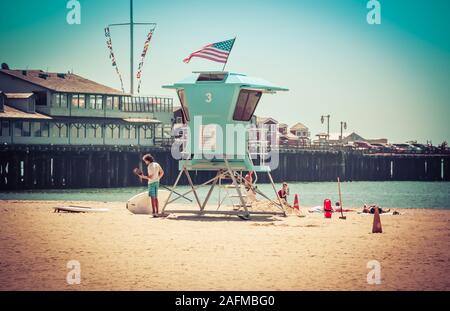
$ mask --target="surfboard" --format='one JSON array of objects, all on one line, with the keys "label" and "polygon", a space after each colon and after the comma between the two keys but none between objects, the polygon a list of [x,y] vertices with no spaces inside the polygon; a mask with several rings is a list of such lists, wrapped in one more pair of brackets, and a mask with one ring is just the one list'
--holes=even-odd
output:
[{"label": "surfboard", "polygon": [[[152,214],[151,202],[147,192],[142,192],[129,199],[126,204],[126,208],[133,214],[143,214],[145,215]],[[167,200],[169,195],[169,191],[165,190],[158,190],[158,195],[159,211]]]},{"label": "surfboard", "polygon": [[106,208],[96,208],[77,206],[63,206],[61,207],[55,207],[54,210],[56,212],[72,212],[76,213],[95,212],[107,212],[110,210]]}]

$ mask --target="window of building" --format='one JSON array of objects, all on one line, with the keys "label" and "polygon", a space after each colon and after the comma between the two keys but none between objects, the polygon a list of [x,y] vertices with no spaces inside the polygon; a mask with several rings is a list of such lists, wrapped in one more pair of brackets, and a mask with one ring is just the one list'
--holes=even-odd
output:
[{"label": "window of building", "polygon": [[41,137],[41,123],[39,122],[34,122],[32,123],[33,135],[35,137]]},{"label": "window of building", "polygon": [[112,110],[113,108],[113,97],[111,96],[107,96],[106,99],[106,109],[108,110]]},{"label": "window of building", "polygon": [[96,109],[101,110],[103,110],[103,96],[101,95],[97,95],[96,98]]},{"label": "window of building", "polygon": [[68,103],[67,94],[60,94],[60,107],[62,108],[66,108],[68,107]]},{"label": "window of building", "polygon": [[85,95],[83,94],[72,94],[72,97],[71,104],[73,108],[77,108],[84,109],[85,107]]},{"label": "window of building", "polygon": [[60,124],[60,132],[59,137],[63,138],[67,138],[69,133],[68,132],[68,125],[66,124]]},{"label": "window of building", "polygon": [[78,104],[80,109],[84,109],[86,108],[85,99],[85,95],[83,94],[79,94]]},{"label": "window of building", "polygon": [[155,126],[155,137],[158,138],[163,138],[163,129],[161,124],[159,124]]},{"label": "window of building", "polygon": [[72,97],[71,104],[73,108],[79,108],[79,95],[77,94],[72,94]]},{"label": "window of building", "polygon": [[6,120],[2,120],[1,122],[0,120],[0,136],[5,137],[10,136],[10,121]]},{"label": "window of building", "polygon": [[226,75],[223,73],[216,74],[214,73],[201,73],[198,78],[197,81],[198,82],[207,82],[205,81],[218,82],[223,81]]},{"label": "window of building", "polygon": [[166,138],[170,138],[172,135],[172,126],[169,124],[164,124],[163,129],[163,137]]},{"label": "window of building", "polygon": [[34,92],[36,96],[36,105],[39,106],[46,106],[47,104],[47,93],[45,92]]},{"label": "window of building", "polygon": [[78,123],[75,123],[71,124],[71,137],[74,138],[86,138],[86,127],[84,124]]},{"label": "window of building", "polygon": [[115,110],[119,110],[120,108],[120,97],[116,96],[114,96],[113,99],[113,109]]},{"label": "window of building", "polygon": [[25,122],[22,122],[22,136],[25,137],[30,137],[31,135],[31,123],[27,121],[23,121]]},{"label": "window of building", "polygon": [[52,96],[52,101],[51,103],[52,107],[63,108],[67,108],[68,106],[68,96],[67,94],[57,93],[53,93]]},{"label": "window of building", "polygon": [[95,104],[96,96],[94,95],[88,95],[89,108],[91,109],[95,109],[96,107],[96,102]]},{"label": "window of building", "polygon": [[190,119],[189,115],[188,104],[186,99],[185,92],[184,90],[178,90],[177,92],[182,108],[184,115],[187,121],[191,120]]},{"label": "window of building", "polygon": [[22,135],[22,126],[23,126],[21,121],[17,121],[15,122],[14,123],[14,136],[19,137],[23,136]]},{"label": "window of building", "polygon": [[59,138],[64,138],[68,137],[68,128],[66,124],[64,123],[53,123],[51,127],[51,133],[52,137]]},{"label": "window of building", "polygon": [[181,124],[179,123],[183,123],[182,117],[177,117],[176,119],[176,123]]},{"label": "window of building", "polygon": [[60,94],[58,93],[53,93],[52,96],[52,101],[51,103],[52,107],[60,107],[61,104],[60,99]]},{"label": "window of building", "polygon": [[123,125],[121,126],[122,130],[122,134],[121,137],[127,139],[136,139],[136,126],[132,125]]},{"label": "window of building", "polygon": [[15,122],[14,132],[14,136],[21,137],[30,137],[31,133],[31,126],[30,122],[26,121],[17,121],[19,122]]},{"label": "window of building", "polygon": [[152,126],[150,126],[144,125],[140,127],[140,137],[143,139],[152,139],[153,137],[153,130]]},{"label": "window of building", "polygon": [[50,127],[48,122],[42,122],[41,125],[41,137],[49,137]]},{"label": "window of building", "polygon": [[137,133],[136,126],[132,125],[130,127],[130,139],[137,139]]},{"label": "window of building", "polygon": [[262,95],[262,91],[246,90],[241,90],[237,101],[236,106],[233,117],[233,120],[242,121],[249,121],[251,118]]},{"label": "window of building", "polygon": [[106,125],[105,128],[105,138],[110,139],[114,138],[113,137],[113,131],[110,125]]},{"label": "window of building", "polygon": [[116,124],[108,124],[105,129],[106,133],[106,138],[112,139],[116,139],[120,138],[120,129],[118,125]]},{"label": "window of building", "polygon": [[90,138],[102,138],[102,126],[99,124],[91,124],[87,126],[87,133],[88,131],[87,137]]},{"label": "window of building", "polygon": [[122,132],[122,133],[121,137],[125,139],[131,139],[131,126],[127,125],[123,125],[125,126],[121,126]]}]

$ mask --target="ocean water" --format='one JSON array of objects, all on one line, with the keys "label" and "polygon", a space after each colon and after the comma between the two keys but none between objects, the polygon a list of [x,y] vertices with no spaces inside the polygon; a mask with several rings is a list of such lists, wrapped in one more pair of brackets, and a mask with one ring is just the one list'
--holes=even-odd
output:
[{"label": "ocean water", "polygon": [[[365,203],[372,204],[377,204],[383,207],[437,208],[450,209],[450,182],[341,182],[342,199],[344,207],[359,207]],[[134,195],[146,190],[145,187],[127,187],[125,188],[58,190],[38,190],[15,192],[0,192],[0,200],[66,200],[81,201],[86,200],[108,202],[115,201],[124,202]],[[290,193],[289,200],[292,204],[295,193],[299,194],[300,206],[311,206],[322,205],[325,198],[329,198],[334,202],[339,201],[337,183],[333,182],[309,182],[307,183],[290,183]],[[275,198],[274,192],[270,184],[257,184],[258,188],[268,196]],[[219,191],[217,187],[210,199],[211,203],[217,203]],[[201,199],[205,197],[209,188],[204,187],[197,190]],[[221,188],[222,199],[226,193],[235,194],[234,190]],[[190,190],[189,186],[181,186],[176,189],[179,193]],[[229,199],[225,200],[225,204],[238,203],[237,199]],[[187,195],[193,200],[193,194]],[[187,202],[181,198],[178,202]],[[276,184],[277,190],[282,185]]]}]

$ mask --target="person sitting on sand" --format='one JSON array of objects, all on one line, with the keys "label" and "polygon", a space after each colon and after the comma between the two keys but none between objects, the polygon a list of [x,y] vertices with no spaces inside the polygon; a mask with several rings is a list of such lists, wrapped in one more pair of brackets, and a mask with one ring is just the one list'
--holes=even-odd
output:
[{"label": "person sitting on sand", "polygon": [[253,171],[250,171],[245,175],[244,180],[244,185],[247,192],[251,190],[253,190]]},{"label": "person sitting on sand", "polygon": [[377,206],[380,214],[386,213],[389,213],[390,211],[390,209],[383,210],[382,208],[376,205],[372,205],[368,206],[365,204],[364,204],[362,213],[368,213],[373,214],[375,213],[375,209]]},{"label": "person sitting on sand", "polygon": [[289,188],[287,183],[285,182],[282,183],[282,187],[278,192],[278,196],[282,202],[284,204],[289,205],[287,201],[287,197],[289,194]]},{"label": "person sitting on sand", "polygon": [[151,200],[152,209],[153,217],[158,217],[159,213],[158,208],[159,208],[158,203],[158,196],[159,180],[164,176],[164,172],[159,163],[155,162],[153,156],[147,153],[142,159],[147,167],[148,176],[143,175],[143,173],[139,174],[140,179],[148,179],[148,194]]},{"label": "person sitting on sand", "polygon": [[256,192],[253,185],[253,171],[250,171],[245,175],[244,180],[244,185],[246,192],[247,203],[251,204],[253,202],[257,201],[256,196]]}]

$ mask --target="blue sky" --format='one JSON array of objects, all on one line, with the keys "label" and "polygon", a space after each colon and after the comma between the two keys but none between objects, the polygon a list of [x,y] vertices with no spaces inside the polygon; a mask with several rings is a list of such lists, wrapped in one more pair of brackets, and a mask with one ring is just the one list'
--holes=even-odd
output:
[{"label": "blue sky", "polygon": [[[366,138],[385,137],[394,142],[416,139],[422,142],[431,139],[435,144],[450,139],[449,121],[450,109],[450,1],[442,0],[425,1],[381,0],[382,25],[370,25],[366,23],[367,0],[227,1],[162,1],[134,0],[136,22],[154,22],[158,24],[144,67],[141,94],[174,95],[173,91],[161,89],[161,85],[174,83],[196,70],[221,70],[221,64],[194,58],[190,64],[183,64],[182,59],[202,45],[238,36],[226,69],[260,77],[290,89],[289,92],[264,96],[257,110],[258,115],[269,116],[290,125],[300,121],[310,127],[313,135],[327,129],[320,122],[321,114],[331,114],[331,132],[339,132],[339,121],[347,121],[350,131],[354,131]],[[66,24],[66,0],[16,0],[0,2],[0,62],[6,62],[13,68],[25,68],[64,72],[71,70],[78,74],[116,88],[121,88],[108,56],[103,29],[109,23],[127,22],[129,17],[129,0],[81,0],[81,25]],[[119,67],[124,78],[125,88],[129,88],[129,57],[128,28],[113,28],[111,33]],[[135,33],[135,71],[148,28],[138,27]]]}]

